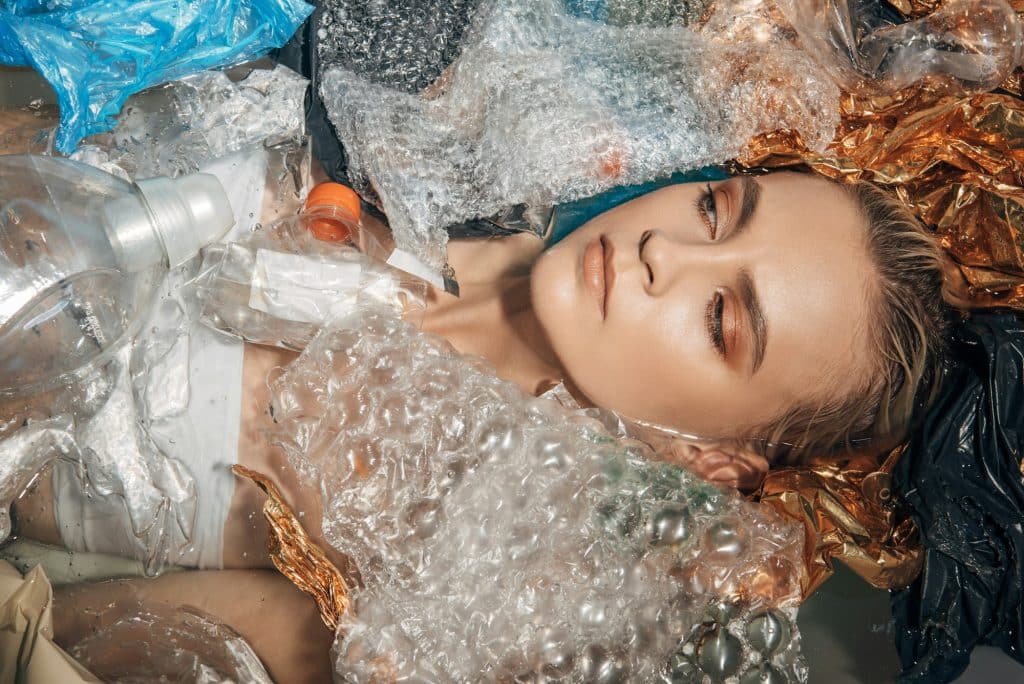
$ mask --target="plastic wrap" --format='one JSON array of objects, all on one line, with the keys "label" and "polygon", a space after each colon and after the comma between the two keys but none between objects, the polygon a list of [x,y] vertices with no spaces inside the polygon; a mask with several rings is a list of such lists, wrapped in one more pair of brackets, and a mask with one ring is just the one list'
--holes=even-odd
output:
[{"label": "plastic wrap", "polygon": [[801,44],[846,91],[868,94],[893,93],[924,78],[933,78],[955,86],[958,91],[983,92],[998,87],[1018,65],[1024,64],[1024,26],[1007,0],[948,0],[928,15],[906,23],[877,10],[878,3],[868,3],[857,0],[774,0],[798,33]]},{"label": "plastic wrap", "polygon": [[250,60],[284,44],[313,8],[300,0],[155,0],[150,2],[81,0],[65,3],[47,3],[36,0],[12,0],[0,8],[0,64],[32,66],[49,82],[56,92],[61,111],[61,123],[56,142],[57,150],[69,154],[84,136],[109,129],[128,96],[145,88],[204,70]]},{"label": "plastic wrap", "polygon": [[242,78],[235,79],[221,71],[203,72],[136,95],[129,99],[111,131],[84,140],[72,157],[127,179],[143,178],[158,175],[176,176],[197,171],[204,162],[256,148],[301,143],[304,132],[303,107],[308,81],[286,67],[277,66],[272,69],[255,68]]},{"label": "plastic wrap", "polygon": [[192,607],[173,607],[153,602],[145,604],[130,602],[111,605],[104,613],[92,616],[97,628],[79,642],[67,645],[70,655],[109,684],[161,684],[165,682],[177,682],[193,684],[272,684],[270,677],[249,644],[229,627]]},{"label": "plastic wrap", "polygon": [[901,682],[943,682],[955,680],[967,666],[973,646],[986,643],[1001,648],[1010,656],[1024,663],[1024,530],[1024,468],[1022,460],[1024,429],[1024,326],[1018,314],[977,314],[955,328],[952,367],[936,403],[913,438],[893,473],[896,492],[911,505],[925,548],[924,572],[910,587],[893,595],[893,613],[896,620],[896,641],[904,669]]},{"label": "plastic wrap", "polygon": [[[445,226],[479,216],[488,216],[514,204],[541,206],[592,195],[618,185],[638,183],[734,157],[753,134],[778,128],[796,129],[812,147],[822,147],[831,139],[838,119],[838,90],[802,52],[780,40],[726,43],[679,25],[617,26],[572,15],[559,0],[492,0],[477,7],[458,59],[428,92],[416,94],[372,82],[365,73],[326,65],[319,90],[349,157],[349,176],[361,193],[376,194],[391,223],[398,244],[438,270],[444,265]],[[432,29],[430,22],[396,21],[398,28],[380,38],[387,55],[404,55],[412,32]],[[406,16],[403,2],[373,4],[380,15]]]},{"label": "plastic wrap", "polygon": [[[336,671],[344,681],[369,681],[375,673],[421,681],[468,681],[530,676],[603,681],[693,680],[703,672],[717,680],[760,676],[760,663],[783,681],[801,681],[805,675],[793,620],[800,584],[801,533],[770,513],[669,464],[656,462],[645,444],[611,436],[597,416],[566,409],[551,398],[533,398],[497,376],[479,359],[460,357],[443,339],[420,333],[388,311],[369,311],[355,314],[321,333],[271,385],[275,436],[302,477],[320,490],[325,539],[356,562],[365,587],[353,593],[354,612],[343,617],[337,645]],[[744,607],[712,609],[722,595],[741,601]],[[770,646],[757,647],[758,633],[771,633]],[[766,619],[759,615],[764,606],[781,606]]]}]

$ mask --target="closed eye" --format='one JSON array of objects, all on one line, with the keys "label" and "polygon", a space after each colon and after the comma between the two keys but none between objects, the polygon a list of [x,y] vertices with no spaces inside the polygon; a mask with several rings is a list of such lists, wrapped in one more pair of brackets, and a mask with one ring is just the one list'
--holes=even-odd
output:
[{"label": "closed eye", "polygon": [[716,291],[713,296],[709,301],[705,313],[705,325],[710,339],[718,354],[724,359],[726,356],[726,348],[722,322],[724,307],[724,298],[721,292]]}]

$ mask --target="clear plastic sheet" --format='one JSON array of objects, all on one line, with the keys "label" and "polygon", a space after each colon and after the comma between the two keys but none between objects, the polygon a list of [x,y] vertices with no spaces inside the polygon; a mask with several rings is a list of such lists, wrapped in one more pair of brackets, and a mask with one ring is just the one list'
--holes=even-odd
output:
[{"label": "clear plastic sheet", "polygon": [[112,605],[104,613],[91,617],[97,624],[97,629],[75,644],[68,645],[69,654],[108,684],[158,684],[178,681],[182,684],[272,684],[270,677],[249,644],[228,626],[194,608],[183,606],[174,607],[152,602],[146,604],[131,602]]},{"label": "clear plastic sheet", "polygon": [[300,0],[155,0],[143,3],[126,0],[77,0],[73,2],[48,3],[37,0],[13,0],[0,7],[0,63],[35,68],[55,89],[62,114],[55,147],[63,153],[70,153],[84,136],[110,129],[127,97],[148,87],[208,69],[252,60],[285,43],[314,8]]},{"label": "clear plastic sheet", "polygon": [[[366,308],[322,331],[271,385],[276,437],[299,474],[320,492],[326,540],[356,562],[365,587],[353,592],[355,610],[343,619],[336,647],[336,670],[342,681],[369,681],[376,675],[410,681],[485,681],[517,677],[562,678],[566,681],[697,681],[702,673],[719,681],[759,681],[762,669],[785,681],[803,681],[805,674],[793,619],[799,594],[802,534],[770,513],[675,466],[655,461],[647,445],[608,433],[621,427],[614,417],[565,409],[551,397],[533,398],[496,376],[483,360],[460,356],[442,339],[421,333],[388,310]],[[740,601],[714,608],[722,596]],[[764,618],[765,606],[782,606]],[[770,647],[756,640],[768,632]]]},{"label": "clear plastic sheet", "polygon": [[[617,26],[571,14],[560,0],[496,0],[480,3],[463,38],[460,56],[426,92],[376,83],[367,72],[322,64],[321,96],[349,157],[349,175],[359,192],[378,197],[395,233],[396,243],[438,270],[444,265],[445,226],[491,214],[515,204],[542,206],[589,196],[615,186],[645,182],[679,170],[696,168],[735,157],[751,135],[778,128],[796,129],[811,146],[821,148],[832,138],[838,118],[838,89],[807,55],[773,35],[729,43],[681,24]],[[433,21],[398,21],[408,13],[403,2],[372,4],[390,30],[366,39],[384,51],[376,58],[383,64],[421,56],[423,73],[444,52],[416,52],[419,32],[436,30]],[[441,24],[456,19],[440,14]],[[393,82],[388,73],[378,80]]]},{"label": "clear plastic sheet", "polygon": [[890,94],[925,78],[944,81],[959,92],[984,92],[998,87],[1018,65],[1024,64],[1024,26],[1008,0],[948,0],[927,16],[906,23],[887,17],[872,4],[855,0],[774,0],[797,33],[801,44],[846,91],[864,94]]}]

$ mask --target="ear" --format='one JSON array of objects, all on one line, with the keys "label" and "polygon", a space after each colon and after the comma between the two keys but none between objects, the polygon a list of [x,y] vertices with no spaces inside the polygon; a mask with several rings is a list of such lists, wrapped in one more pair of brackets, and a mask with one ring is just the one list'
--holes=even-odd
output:
[{"label": "ear", "polygon": [[765,457],[743,446],[730,444],[694,442],[675,437],[670,443],[667,455],[671,461],[710,481],[745,491],[752,491],[760,485],[769,468],[769,463]]}]

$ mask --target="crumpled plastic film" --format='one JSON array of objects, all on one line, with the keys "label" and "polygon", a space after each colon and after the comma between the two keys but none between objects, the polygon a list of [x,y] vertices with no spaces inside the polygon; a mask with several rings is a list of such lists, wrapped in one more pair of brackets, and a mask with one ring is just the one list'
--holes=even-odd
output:
[{"label": "crumpled plastic film", "polygon": [[259,57],[271,49],[284,44],[314,8],[300,0],[155,0],[143,3],[123,0],[47,3],[36,0],[11,0],[0,7],[0,64],[34,67],[54,88],[60,105],[61,123],[55,146],[63,153],[70,153],[84,136],[110,129],[126,98],[142,89],[211,68],[234,64]]},{"label": "crumpled plastic film", "polygon": [[[615,186],[645,182],[680,170],[721,162],[736,155],[746,140],[760,132],[782,128],[798,130],[811,147],[821,148],[832,138],[837,120],[838,90],[807,56],[787,42],[771,39],[725,44],[682,24],[617,26],[571,14],[560,0],[494,0],[479,4],[464,37],[460,56],[435,85],[419,94],[377,84],[358,71],[322,64],[321,96],[348,155],[350,179],[361,193],[377,197],[393,228],[397,244],[439,271],[445,265],[445,226],[491,214],[515,204],[542,206],[589,196]],[[386,36],[386,54],[399,55],[416,40],[396,30]],[[404,2],[375,3],[376,12],[395,16],[407,13]],[[407,31],[431,30],[431,23],[400,22]]]},{"label": "crumpled plastic film", "polygon": [[1024,369],[1024,322],[1018,312],[981,312],[955,326],[952,340],[953,360],[947,382],[893,472],[895,491],[911,505],[925,546],[924,569],[913,585],[891,596],[896,629],[895,640],[904,669],[900,682],[951,682],[965,670],[974,646],[985,643],[1000,648],[1019,662],[1024,661],[1024,531],[1021,524],[1024,519],[1024,429],[1024,393],[1020,379]]},{"label": "crumpled plastic film", "polygon": [[231,628],[197,609],[186,606],[171,606],[160,603],[127,602],[109,606],[109,610],[93,617],[97,624],[97,629],[75,644],[69,645],[68,652],[77,661],[108,683],[155,684],[171,681],[201,684],[230,684],[235,683],[272,684],[272,680],[248,643]]},{"label": "crumpled plastic film", "polygon": [[49,419],[32,422],[16,432],[8,439],[0,440],[0,544],[7,540],[12,531],[10,512],[11,505],[30,485],[32,481],[43,468],[54,459],[59,457],[72,458],[77,454],[77,445],[74,439],[72,419],[68,416],[57,416]]},{"label": "crumpled plastic film", "polygon": [[[389,311],[365,309],[324,329],[271,384],[275,437],[302,478],[320,491],[325,540],[356,563],[364,586],[352,592],[353,610],[343,616],[337,645],[337,673],[345,681],[368,681],[375,673],[433,681],[459,681],[533,675],[583,681],[602,672],[640,682],[707,675],[727,681],[760,676],[761,667],[789,682],[805,678],[794,619],[800,590],[801,534],[773,514],[672,465],[654,460],[646,444],[613,437],[595,416],[567,410],[552,399],[528,397],[478,359],[459,356],[443,339],[421,333]],[[725,597],[732,607],[713,608]],[[770,646],[756,639],[768,633]]]},{"label": "crumpled plastic film", "polygon": [[203,162],[250,149],[300,143],[304,132],[303,107],[308,81],[286,67],[276,66],[272,69],[255,68],[242,78],[234,78],[224,71],[206,71],[139,93],[128,100],[112,130],[85,139],[71,157],[130,180],[161,175],[176,176],[198,171]]},{"label": "crumpled plastic film", "polygon": [[1024,26],[1007,0],[946,0],[922,17],[909,22],[895,21],[877,10],[878,3],[865,3],[852,0],[774,0],[798,34],[801,45],[828,71],[845,90],[865,94],[890,94],[926,78],[935,83],[945,82],[961,92],[983,92],[998,86],[1018,66],[1024,63]]}]

